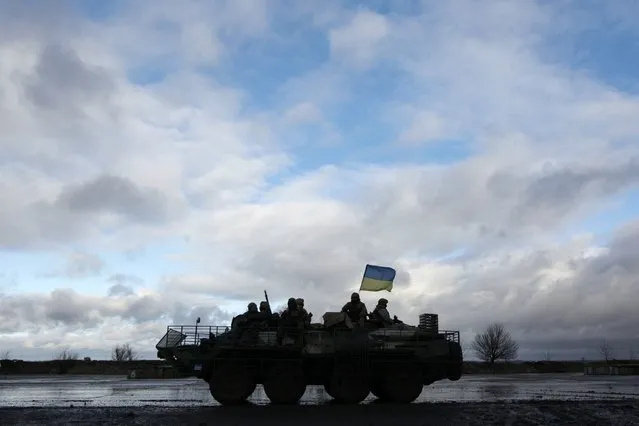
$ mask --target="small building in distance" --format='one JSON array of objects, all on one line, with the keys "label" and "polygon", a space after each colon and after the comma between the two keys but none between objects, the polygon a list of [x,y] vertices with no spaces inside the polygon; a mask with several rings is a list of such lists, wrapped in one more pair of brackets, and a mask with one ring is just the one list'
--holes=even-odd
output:
[{"label": "small building in distance", "polygon": [[639,375],[639,363],[632,364],[628,363],[622,363],[618,364],[606,364],[608,365],[596,364],[586,365],[584,368],[584,374],[587,375]]}]

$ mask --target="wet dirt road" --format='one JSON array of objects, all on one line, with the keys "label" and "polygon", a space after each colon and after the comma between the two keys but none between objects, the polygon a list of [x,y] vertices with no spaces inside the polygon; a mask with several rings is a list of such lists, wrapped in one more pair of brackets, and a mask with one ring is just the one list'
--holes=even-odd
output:
[{"label": "wet dirt road", "polygon": [[639,425],[639,377],[564,375],[523,375],[467,376],[456,382],[442,381],[425,388],[418,403],[402,406],[380,403],[371,397],[361,405],[347,406],[334,404],[321,387],[309,387],[300,406],[285,407],[270,405],[259,386],[251,398],[251,403],[241,407],[220,407],[209,396],[206,384],[197,379],[163,380],[129,380],[118,377],[91,376],[0,377],[0,425],[154,425],[217,425],[304,426],[327,425],[371,426],[446,425],[528,425],[532,426],[561,425]]},{"label": "wet dirt road", "polygon": [[[118,407],[155,406],[161,407],[208,406],[217,405],[208,392],[207,384],[197,379],[139,380],[128,380],[123,377],[91,376],[0,376],[0,407]],[[585,376],[581,374],[521,374],[517,375],[469,375],[456,382],[442,381],[426,387],[417,402],[474,402],[560,400],[608,400],[628,398],[639,399],[639,376]],[[309,386],[302,400],[302,405],[322,405],[331,401],[320,386]],[[268,405],[268,400],[259,385],[249,401],[255,405]],[[363,404],[374,402],[374,397],[370,396]]]}]

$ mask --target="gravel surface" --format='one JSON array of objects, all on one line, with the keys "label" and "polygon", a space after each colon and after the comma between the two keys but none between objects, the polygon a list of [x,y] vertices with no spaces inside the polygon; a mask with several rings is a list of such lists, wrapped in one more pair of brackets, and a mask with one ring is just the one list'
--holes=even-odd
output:
[{"label": "gravel surface", "polygon": [[328,425],[370,426],[437,425],[572,425],[580,426],[591,425],[601,426],[610,425],[639,425],[639,399],[614,401],[550,401],[412,404],[407,406],[376,404],[349,406],[333,405],[279,407],[275,406],[210,407],[188,407],[172,408],[152,406],[131,408],[115,407],[86,408],[82,407],[52,408],[0,408],[0,424],[5,425],[156,425],[256,425],[263,426],[295,424],[299,426]]}]

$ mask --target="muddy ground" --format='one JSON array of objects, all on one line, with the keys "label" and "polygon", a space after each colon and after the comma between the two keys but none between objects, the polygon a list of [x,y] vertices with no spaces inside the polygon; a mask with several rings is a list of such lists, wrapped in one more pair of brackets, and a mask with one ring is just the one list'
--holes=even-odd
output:
[{"label": "muddy ground", "polygon": [[[207,382],[196,379],[148,380],[128,380],[124,377],[82,376],[0,376],[0,407],[67,407],[71,405],[78,407],[130,407],[143,406],[186,407],[219,405],[211,398]],[[616,400],[629,397],[639,399],[639,376],[586,376],[582,374],[534,374],[530,375],[468,375],[455,382],[444,380],[425,387],[416,403],[474,402],[491,402],[509,400],[527,401],[536,400]],[[325,393],[322,386],[308,386],[300,405],[321,405],[329,402],[333,399]],[[259,384],[249,400],[253,405],[268,405],[269,401]],[[364,404],[375,402],[375,398],[370,394]]]},{"label": "muddy ground", "polygon": [[332,404],[285,407],[268,406],[216,407],[187,407],[173,408],[152,406],[128,408],[88,407],[48,408],[0,408],[0,424],[5,425],[212,425],[220,426],[243,425],[275,426],[289,425],[335,425],[370,426],[441,425],[589,425],[639,425],[639,399],[612,401],[551,401],[452,403],[428,403],[399,406],[384,404],[372,404],[352,406],[341,406]]}]

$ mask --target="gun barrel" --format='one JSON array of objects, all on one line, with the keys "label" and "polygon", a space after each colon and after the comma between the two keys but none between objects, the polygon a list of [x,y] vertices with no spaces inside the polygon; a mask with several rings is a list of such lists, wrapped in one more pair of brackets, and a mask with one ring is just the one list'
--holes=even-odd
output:
[{"label": "gun barrel", "polygon": [[267,302],[269,314],[272,313],[272,309],[271,308],[270,303],[267,292],[268,291],[264,290],[264,294],[266,302]]}]

